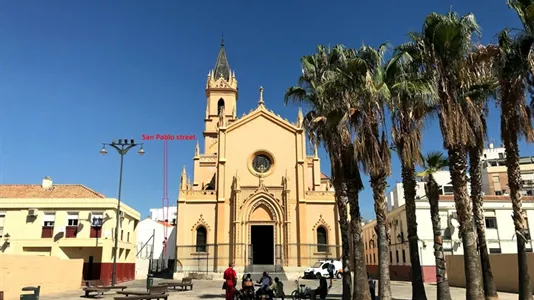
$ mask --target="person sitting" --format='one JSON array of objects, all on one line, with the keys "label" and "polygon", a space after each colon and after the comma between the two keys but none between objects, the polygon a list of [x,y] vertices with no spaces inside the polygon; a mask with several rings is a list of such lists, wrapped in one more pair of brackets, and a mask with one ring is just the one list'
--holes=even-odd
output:
[{"label": "person sitting", "polygon": [[328,291],[328,285],[325,277],[324,276],[320,276],[319,282],[319,286],[317,289],[313,290],[312,290],[310,299],[316,299],[317,294],[321,300],[326,299],[326,298]]},{"label": "person sitting", "polygon": [[278,277],[275,277],[273,286],[272,287],[273,292],[275,297],[284,300],[285,297],[284,288],[283,282],[280,281]]},{"label": "person sitting", "polygon": [[260,290],[259,288],[257,295],[257,299],[259,299],[261,294],[262,295],[268,295],[270,300],[271,298],[272,300],[272,289],[271,291],[272,280],[270,276],[269,276],[267,272],[263,272],[262,278],[257,282],[260,284]]},{"label": "person sitting", "polygon": [[254,283],[251,277],[251,275],[250,273],[245,275],[244,276],[242,280],[242,289],[241,293],[244,294],[249,295],[253,295],[254,293]]}]

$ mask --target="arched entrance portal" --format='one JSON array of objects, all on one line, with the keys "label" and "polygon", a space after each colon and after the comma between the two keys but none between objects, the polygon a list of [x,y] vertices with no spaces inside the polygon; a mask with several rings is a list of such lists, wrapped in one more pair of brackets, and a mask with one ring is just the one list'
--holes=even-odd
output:
[{"label": "arched entrance portal", "polygon": [[281,252],[279,247],[283,240],[282,232],[283,216],[282,210],[278,201],[269,194],[265,193],[259,193],[248,200],[242,216],[244,221],[242,230],[244,231],[245,241],[249,246],[247,265],[275,265],[280,264]]},{"label": "arched entrance portal", "polygon": [[274,265],[275,240],[274,236],[275,228],[274,220],[265,204],[261,204],[252,213],[249,220],[250,224],[250,241],[252,253],[252,263],[255,265]]}]

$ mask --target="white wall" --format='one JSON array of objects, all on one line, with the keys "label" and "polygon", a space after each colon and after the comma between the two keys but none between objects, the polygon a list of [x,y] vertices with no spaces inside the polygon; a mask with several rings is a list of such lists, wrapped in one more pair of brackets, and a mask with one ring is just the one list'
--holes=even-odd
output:
[{"label": "white wall", "polygon": [[157,221],[165,221],[167,218],[169,223],[173,223],[171,222],[176,219],[177,211],[177,207],[175,206],[169,206],[168,208],[167,206],[168,212],[167,217],[165,217],[165,212],[163,208],[153,208],[149,210],[150,212],[150,219]]},{"label": "white wall", "polygon": [[493,143],[490,143],[487,148],[483,150],[483,154],[481,158],[482,161],[486,160],[499,159],[499,154],[502,154],[503,158],[505,157],[505,148],[503,147],[499,147],[495,148]]},{"label": "white wall", "polygon": [[[163,244],[166,225],[162,224],[148,218],[138,223],[137,233],[138,232],[137,236],[138,250],[145,244],[150,241],[148,245],[144,249],[151,249],[153,243],[154,248],[152,259],[175,259],[176,246],[176,231],[174,226],[167,226],[167,248],[165,253]],[[154,240],[150,239],[154,233]]]},{"label": "white wall", "polygon": [[[497,222],[497,229],[486,229],[488,248],[493,248],[500,249],[502,253],[516,253],[517,251],[515,232],[512,217],[513,210],[510,201],[484,201],[485,218],[495,217]],[[387,214],[387,220],[400,220],[396,226],[392,225],[390,231],[392,242],[390,248],[392,252],[392,258],[391,265],[410,265],[409,250],[407,239],[407,226],[405,212],[405,205]],[[418,226],[418,236],[420,240],[419,246],[421,264],[424,266],[430,266],[435,265],[433,246],[433,234],[432,225],[430,217],[430,206],[426,200],[427,199],[416,201],[416,215]],[[451,235],[451,240],[444,240],[444,247],[451,249],[445,254],[463,254],[463,246],[458,235],[458,229],[453,227],[450,221],[450,216],[456,212],[454,202],[450,201],[440,201],[440,211],[442,230],[446,230],[446,225]],[[534,203],[530,202],[523,202],[523,208],[527,215],[529,228],[534,228]],[[369,236],[372,236],[376,222],[372,221],[364,225],[364,242],[368,243]],[[403,232],[405,239],[405,243],[399,243],[396,238],[400,232]],[[404,262],[402,258],[402,252],[403,248],[406,254],[406,261]],[[399,263],[396,259],[396,250],[399,250]],[[532,247],[532,242],[528,242],[527,247]]]}]

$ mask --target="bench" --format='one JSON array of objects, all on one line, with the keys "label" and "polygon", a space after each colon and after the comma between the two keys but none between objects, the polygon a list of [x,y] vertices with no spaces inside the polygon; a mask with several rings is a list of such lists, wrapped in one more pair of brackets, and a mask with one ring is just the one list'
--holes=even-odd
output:
[{"label": "bench", "polygon": [[[103,294],[110,291],[111,290],[107,288],[95,287],[86,287],[82,290],[85,292],[85,297],[89,297],[92,296],[96,298],[103,297]],[[96,293],[93,295],[91,295],[91,293]]]},{"label": "bench", "polygon": [[130,295],[135,296],[155,295],[161,294],[165,294],[169,291],[168,290],[167,286],[155,286],[151,288],[150,287],[149,291],[128,291],[130,290],[122,291],[117,291],[116,293],[120,295],[123,295],[127,297]]},{"label": "bench", "polygon": [[115,289],[120,289],[121,291],[127,288],[127,286],[116,285],[114,286],[103,284],[105,283],[101,280],[87,280],[86,282],[86,286],[89,287],[103,288],[112,289],[117,290]]},{"label": "bench", "polygon": [[[103,281],[101,280],[87,280],[86,282],[85,280],[86,287],[82,288],[85,293],[85,297],[88,297],[93,296],[99,298],[97,297],[102,297],[105,292],[108,292],[113,289],[114,290],[120,289],[122,291],[128,287],[126,286],[110,286],[104,285]],[[93,293],[96,295],[91,295]]]},{"label": "bench", "polygon": [[144,295],[130,296],[132,297],[122,296],[114,297],[114,300],[143,300],[160,299],[167,300],[169,295],[168,293],[163,293],[165,294],[154,294]]},{"label": "bench", "polygon": [[188,286],[192,291],[193,287],[192,278],[186,277],[184,278],[183,278],[181,282],[173,281],[159,283],[159,286],[166,286],[166,287],[175,289],[180,286],[181,290],[187,290]]}]

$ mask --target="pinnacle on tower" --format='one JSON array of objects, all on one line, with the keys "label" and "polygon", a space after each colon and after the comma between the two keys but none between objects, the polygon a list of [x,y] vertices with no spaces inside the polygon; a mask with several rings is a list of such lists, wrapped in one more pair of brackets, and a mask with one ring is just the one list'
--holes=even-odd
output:
[{"label": "pinnacle on tower", "polygon": [[214,79],[216,80],[221,77],[223,77],[226,81],[230,81],[231,73],[227,57],[224,46],[224,37],[223,37],[221,42],[221,46],[217,59],[213,73]]}]

